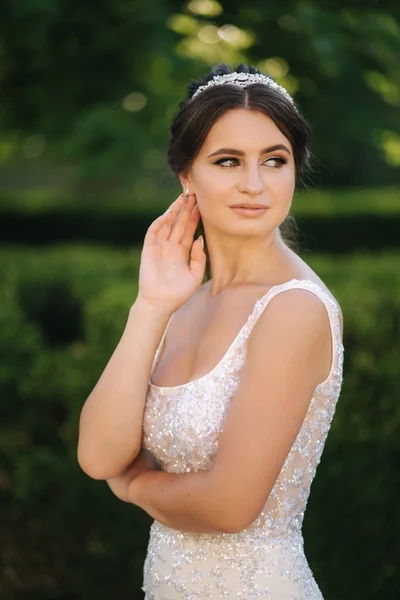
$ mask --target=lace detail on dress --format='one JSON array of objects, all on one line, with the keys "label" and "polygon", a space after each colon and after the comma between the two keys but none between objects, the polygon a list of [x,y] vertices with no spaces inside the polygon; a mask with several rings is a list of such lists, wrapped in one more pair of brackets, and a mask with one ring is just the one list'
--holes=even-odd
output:
[{"label": "lace detail on dress", "polygon": [[[341,390],[344,348],[340,338],[339,308],[334,299],[315,282],[294,279],[270,289],[255,305],[246,322],[219,363],[206,375],[182,385],[166,387],[155,386],[150,380],[144,415],[142,445],[153,453],[166,471],[178,473],[210,469],[218,450],[218,441],[229,405],[238,387],[246,356],[246,341],[259,317],[276,294],[292,288],[306,289],[318,295],[327,308],[331,326],[333,351],[331,369],[327,378],[316,387],[301,427],[267,501],[257,519],[247,528],[236,534],[215,533],[207,534],[181,532],[154,521],[150,529],[150,537],[144,569],[144,589],[147,600],[197,600],[220,597],[245,600],[262,597],[266,598],[299,600],[304,598],[321,600],[322,596],[309,568],[303,549],[302,524],[311,485],[319,462]],[[165,332],[153,361],[153,372],[164,338]]]}]

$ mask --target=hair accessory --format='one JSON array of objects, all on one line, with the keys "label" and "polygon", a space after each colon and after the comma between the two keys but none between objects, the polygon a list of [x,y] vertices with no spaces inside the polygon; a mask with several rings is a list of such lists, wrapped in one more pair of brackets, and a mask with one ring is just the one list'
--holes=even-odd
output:
[{"label": "hair accessory", "polygon": [[198,88],[191,98],[193,98],[206,89],[210,87],[222,85],[231,84],[241,87],[245,87],[256,83],[260,83],[271,87],[278,90],[294,105],[294,101],[293,99],[284,87],[278,84],[269,76],[262,74],[240,73],[235,72],[227,74],[214,76],[208,83]]}]

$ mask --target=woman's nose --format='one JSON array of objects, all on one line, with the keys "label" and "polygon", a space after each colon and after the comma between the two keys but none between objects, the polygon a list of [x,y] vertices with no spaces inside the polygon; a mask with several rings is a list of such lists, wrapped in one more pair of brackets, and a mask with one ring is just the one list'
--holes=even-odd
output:
[{"label": "woman's nose", "polygon": [[260,194],[263,190],[263,182],[261,173],[259,165],[258,165],[245,168],[241,174],[238,188],[242,192],[255,195]]}]

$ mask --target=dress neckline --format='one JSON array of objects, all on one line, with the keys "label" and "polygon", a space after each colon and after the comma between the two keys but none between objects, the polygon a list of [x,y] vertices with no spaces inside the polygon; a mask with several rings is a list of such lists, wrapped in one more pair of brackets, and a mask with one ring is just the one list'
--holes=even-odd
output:
[{"label": "dress neckline", "polygon": [[[206,380],[214,374],[223,364],[225,360],[232,350],[253,316],[259,304],[273,291],[278,288],[284,287],[290,283],[296,282],[307,283],[311,284],[317,287],[322,293],[326,294],[325,290],[317,283],[309,279],[301,279],[293,278],[283,283],[274,285],[260,298],[256,301],[251,311],[244,324],[240,329],[238,333],[222,357],[212,369],[203,375],[185,383],[172,386],[159,386],[151,382],[152,373],[148,381],[149,386],[155,390],[161,390],[172,391],[187,388]],[[162,339],[163,342],[169,324],[169,323],[168,323]],[[161,349],[161,344],[159,349]]]}]

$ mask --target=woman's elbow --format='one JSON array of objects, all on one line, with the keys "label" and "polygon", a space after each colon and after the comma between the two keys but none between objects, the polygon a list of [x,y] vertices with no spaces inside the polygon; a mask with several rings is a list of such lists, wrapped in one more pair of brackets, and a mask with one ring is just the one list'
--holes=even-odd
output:
[{"label": "woman's elbow", "polygon": [[126,464],[114,464],[105,460],[99,460],[98,456],[93,457],[93,452],[90,456],[88,452],[83,451],[80,445],[78,445],[77,454],[77,461],[83,472],[91,478],[97,480],[107,480],[122,475],[126,469],[136,458],[139,452],[140,448],[130,457]]}]

